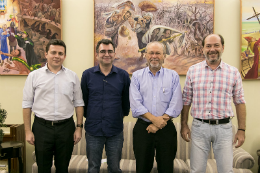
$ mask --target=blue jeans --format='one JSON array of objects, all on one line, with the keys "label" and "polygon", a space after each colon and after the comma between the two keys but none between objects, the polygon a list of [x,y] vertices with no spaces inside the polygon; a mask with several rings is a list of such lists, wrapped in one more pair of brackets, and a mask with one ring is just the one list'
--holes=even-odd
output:
[{"label": "blue jeans", "polygon": [[92,136],[87,133],[86,134],[86,146],[88,162],[88,173],[99,173],[100,171],[101,162],[104,145],[105,145],[105,149],[107,157],[108,171],[110,173],[120,173],[122,172],[120,168],[120,162],[122,153],[123,141],[124,141],[123,136],[123,131],[119,134],[111,137],[99,136]]},{"label": "blue jeans", "polygon": [[194,119],[192,124],[191,139],[191,151],[190,155],[191,167],[191,173],[199,173],[206,172],[206,170],[208,155],[211,149],[211,142],[212,146],[217,165],[217,169],[219,173],[233,173],[233,158],[232,135],[232,125],[231,120],[228,124],[211,125],[207,123],[204,123],[198,120]]}]

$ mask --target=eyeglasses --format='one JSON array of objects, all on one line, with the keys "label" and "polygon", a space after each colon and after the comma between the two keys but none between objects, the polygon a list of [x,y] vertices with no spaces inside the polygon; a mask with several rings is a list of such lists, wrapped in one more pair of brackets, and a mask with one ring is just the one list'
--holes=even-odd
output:
[{"label": "eyeglasses", "polygon": [[147,54],[151,55],[155,55],[159,56],[163,54],[159,52],[148,52]]},{"label": "eyeglasses", "polygon": [[112,50],[100,50],[99,53],[102,54],[106,54],[106,52],[109,54],[113,54],[115,52]]}]

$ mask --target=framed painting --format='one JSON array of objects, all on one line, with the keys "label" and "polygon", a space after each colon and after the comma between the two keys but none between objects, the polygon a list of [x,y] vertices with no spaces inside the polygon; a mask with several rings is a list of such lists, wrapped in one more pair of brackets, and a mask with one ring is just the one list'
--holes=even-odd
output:
[{"label": "framed painting", "polygon": [[1,43],[0,52],[1,56],[0,61],[0,75],[28,75],[32,71],[41,67],[45,65],[46,61],[45,54],[45,47],[50,39],[61,39],[61,0],[0,0],[0,33]]},{"label": "framed painting", "polygon": [[[105,38],[111,39],[115,45],[116,58],[113,64],[125,70],[130,74],[139,69],[146,67],[145,52],[145,48],[148,43],[154,41],[162,42],[165,46],[167,54],[163,65],[166,68],[173,69],[181,75],[185,75],[191,65],[195,64],[204,60],[205,59],[202,50],[202,41],[204,36],[213,33],[214,29],[214,0],[155,0],[151,1],[141,0],[94,0],[95,23],[94,36],[95,46],[99,40]],[[94,65],[98,64],[95,58]]]},{"label": "framed painting", "polygon": [[258,0],[241,0],[241,50],[240,62],[241,60],[240,70],[242,79],[260,79],[260,67],[259,63],[260,39],[260,1]]}]

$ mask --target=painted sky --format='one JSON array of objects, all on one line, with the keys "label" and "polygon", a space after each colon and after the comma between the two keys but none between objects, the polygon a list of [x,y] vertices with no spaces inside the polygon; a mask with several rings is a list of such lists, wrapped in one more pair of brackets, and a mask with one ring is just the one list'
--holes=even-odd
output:
[{"label": "painted sky", "polygon": [[[260,1],[258,0],[242,0],[242,21],[245,22],[254,22],[258,20],[255,18],[249,20],[245,20],[248,18],[254,15],[254,12],[252,7],[254,7],[256,12],[259,13],[260,13]],[[260,16],[259,17],[260,19]]]}]

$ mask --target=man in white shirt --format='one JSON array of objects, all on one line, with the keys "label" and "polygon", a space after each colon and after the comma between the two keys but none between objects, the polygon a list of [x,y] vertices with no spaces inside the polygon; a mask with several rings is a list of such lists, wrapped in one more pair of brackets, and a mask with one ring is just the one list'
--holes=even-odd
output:
[{"label": "man in white shirt", "polygon": [[[35,146],[36,161],[38,166],[38,173],[51,173],[53,155],[55,161],[56,173],[68,173],[68,169],[69,163],[73,149],[73,145],[80,141],[82,134],[83,109],[84,103],[82,97],[82,93],[79,80],[76,73],[64,67],[62,64],[66,57],[66,46],[63,41],[54,39],[47,44],[45,55],[47,59],[47,64],[43,67],[32,72],[28,75],[23,92],[23,101],[22,105],[23,109],[23,114],[26,136],[26,141],[30,144]],[[76,130],[73,119],[74,107],[75,107],[77,118],[77,125]],[[31,113],[34,112],[35,116],[33,126],[31,131]]]}]

